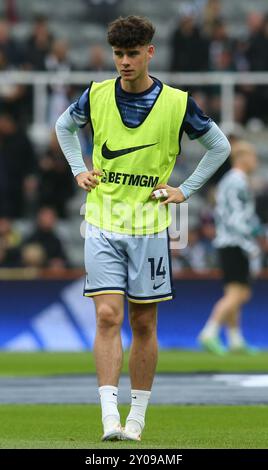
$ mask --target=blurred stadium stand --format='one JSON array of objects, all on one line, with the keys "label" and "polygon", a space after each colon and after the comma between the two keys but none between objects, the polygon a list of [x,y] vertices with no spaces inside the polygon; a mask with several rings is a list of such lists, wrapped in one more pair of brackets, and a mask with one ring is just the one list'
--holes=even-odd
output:
[{"label": "blurred stadium stand", "polygon": [[[24,206],[22,215],[18,218],[4,213],[0,215],[10,217],[15,231],[20,232],[20,240],[26,240],[33,230],[34,220],[44,201],[40,194],[43,178],[48,177],[45,171],[54,122],[62,110],[75,100],[92,79],[100,80],[114,75],[111,55],[106,40],[106,25],[114,16],[132,14],[146,15],[154,22],[156,29],[155,41],[157,52],[152,63],[152,72],[164,80],[176,86],[187,87],[203,109],[220,124],[229,136],[245,137],[256,145],[260,159],[260,167],[254,180],[259,212],[264,224],[268,227],[267,141],[268,105],[268,53],[262,53],[268,50],[267,0],[256,0],[253,4],[240,0],[235,1],[235,8],[232,0],[154,1],[153,3],[136,0],[135,4],[129,0],[52,0],[15,0],[11,1],[0,1],[0,19],[7,20],[11,39],[1,37],[1,20],[0,25],[0,115],[4,111],[10,113],[33,143],[36,161],[36,166],[23,177]],[[195,255],[189,258],[186,251],[181,253],[174,252],[174,266],[179,272],[186,266],[198,271],[204,266],[212,268],[218,263],[212,253],[211,235],[205,235],[213,224],[213,193],[219,174],[189,201],[190,224]],[[83,266],[83,243],[79,228],[83,219],[79,212],[85,197],[81,190],[70,187],[70,198],[66,198],[65,212],[60,213],[54,228],[65,249],[70,267]],[[172,54],[180,55],[180,45],[171,41],[177,27],[179,35],[192,37],[193,31],[198,30],[205,42],[207,57],[207,68],[193,73],[190,69],[171,69]],[[177,185],[189,175],[199,160],[203,151],[199,144],[183,139],[182,154],[172,176],[171,184]],[[29,50],[29,41],[39,21],[39,32],[34,34],[45,41],[42,67],[28,59],[33,57]],[[0,234],[0,267],[10,266],[5,255],[10,248],[10,236]],[[53,198],[53,184],[61,171],[51,156],[50,161],[52,168],[50,175],[51,193]],[[81,141],[84,155],[91,155],[86,133],[81,133]],[[103,58],[92,61],[94,45],[103,49]],[[268,267],[268,248],[264,250],[263,266]],[[263,55],[263,63],[257,62],[258,52]],[[58,80],[57,71],[63,75]],[[0,131],[0,143],[3,138]]]}]

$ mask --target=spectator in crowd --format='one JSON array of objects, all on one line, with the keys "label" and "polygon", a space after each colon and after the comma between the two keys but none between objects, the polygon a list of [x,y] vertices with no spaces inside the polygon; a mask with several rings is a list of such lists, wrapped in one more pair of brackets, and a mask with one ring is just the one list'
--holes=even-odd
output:
[{"label": "spectator in crowd", "polygon": [[12,224],[10,219],[6,217],[0,217],[0,267],[7,267],[9,268],[19,266],[20,262],[20,251],[21,237],[19,233],[13,229]]},{"label": "spectator in crowd", "polygon": [[5,15],[9,22],[15,24],[19,19],[19,17],[17,9],[17,1],[15,0],[5,0]]},{"label": "spectator in crowd", "polygon": [[[10,39],[10,32],[8,23],[4,20],[0,20],[0,72],[5,72],[14,70],[19,68],[21,64],[21,54],[15,42]],[[4,110],[14,115],[16,119],[19,119],[23,111],[24,99],[26,94],[26,90],[25,86],[7,82],[0,84],[0,111]]]},{"label": "spectator in crowd", "polygon": [[267,72],[268,68],[268,14],[267,14],[264,19],[263,30],[264,37],[266,46],[265,53],[265,69]]},{"label": "spectator in crowd", "polygon": [[214,221],[210,216],[205,216],[200,218],[200,232],[199,230],[200,238],[200,242],[204,249],[205,255],[206,268],[215,268],[217,265],[217,257],[215,248],[213,244],[214,239],[216,234]]},{"label": "spectator in crowd", "polygon": [[27,179],[35,173],[36,169],[36,164],[35,153],[31,142],[24,131],[20,129],[12,116],[3,112],[0,116],[0,216],[7,216],[11,218],[18,218],[23,216],[25,207],[24,187],[27,185]]},{"label": "spectator in crowd", "polygon": [[105,25],[116,18],[120,15],[120,7],[123,0],[83,0],[89,8],[89,14],[88,16],[91,22],[99,23]]},{"label": "spectator in crowd", "polygon": [[48,71],[56,72],[60,71],[67,72],[73,69],[69,56],[69,47],[68,42],[64,39],[57,39],[53,41],[50,52],[47,55],[45,61],[45,69]]},{"label": "spectator in crowd", "polygon": [[182,71],[184,72],[189,71],[195,72],[198,71],[207,70],[208,66],[208,44],[206,39],[196,24],[194,15],[188,13],[183,16],[172,35],[170,43],[171,51],[171,60],[170,71]]},{"label": "spectator in crowd", "polygon": [[[45,70],[52,72],[68,72],[73,70],[73,66],[70,60],[69,55],[69,46],[66,40],[60,39],[56,39],[52,44],[51,51],[47,56],[45,60]],[[71,93],[72,87],[61,84],[53,85],[50,89],[50,94],[48,116],[49,125],[54,129],[55,122],[59,115],[68,107],[69,103],[69,93]]]},{"label": "spectator in crowd", "polygon": [[32,32],[29,38],[26,43],[25,60],[25,68],[43,72],[46,68],[46,59],[50,51],[53,39],[51,32],[49,30],[47,18],[43,16],[37,16],[34,21]]},{"label": "spectator in crowd", "polygon": [[4,240],[0,237],[0,268],[3,268],[10,267],[10,263],[9,256]]},{"label": "spectator in crowd", "polygon": [[[24,108],[26,97],[26,87],[23,85],[12,83],[7,82],[0,84],[0,112],[6,111],[14,116],[16,120],[20,120],[22,122],[24,114]],[[0,50],[0,71],[6,72],[11,70],[11,68],[6,55],[5,52]]]},{"label": "spectator in crowd", "polygon": [[215,23],[215,21],[220,20],[222,17],[222,6],[220,0],[207,0],[203,12],[203,28],[206,35],[209,36],[211,35],[213,27]]},{"label": "spectator in crowd", "polygon": [[245,72],[249,70],[249,61],[247,55],[247,42],[245,38],[243,37],[239,37],[234,40],[233,57],[233,62],[235,71],[241,72]]},{"label": "spectator in crowd", "polygon": [[36,243],[40,245],[43,249],[46,257],[46,267],[57,268],[68,267],[68,261],[62,243],[58,237],[55,232],[57,220],[57,216],[55,210],[51,208],[47,207],[42,207],[39,211],[37,215],[37,224],[33,232],[25,241],[24,245],[28,245],[30,243]]},{"label": "spectator in crowd", "polygon": [[186,248],[177,251],[174,255],[173,264],[173,268],[180,270],[185,268],[197,272],[201,271],[207,268],[208,265],[206,257],[206,250],[200,239],[199,229],[198,225],[189,229],[188,236],[188,244]]},{"label": "spectator in crowd", "polygon": [[7,59],[8,63],[10,64],[11,68],[17,68],[17,69],[21,67],[23,61],[23,57],[22,50],[19,46],[17,42],[11,37],[11,33],[9,24],[7,20],[3,18],[0,18],[0,51],[4,54]]},{"label": "spectator in crowd", "polygon": [[89,50],[89,53],[88,62],[85,67],[86,72],[87,71],[97,71],[95,72],[107,71],[111,69],[108,65],[107,61],[106,52],[105,48],[101,45],[100,44],[96,44],[92,46],[91,46]]},{"label": "spectator in crowd", "polygon": [[[211,35],[209,38],[209,70],[221,72],[231,71],[234,69],[233,58],[233,42],[227,32],[226,25],[222,19],[216,19],[211,28]],[[209,88],[209,113],[216,122],[221,121],[221,111],[222,107],[221,98],[221,89],[219,85],[214,85]]]},{"label": "spectator in crowd", "polygon": [[[265,25],[265,17],[263,13],[254,11],[249,14],[247,18],[248,36],[244,42],[245,56],[247,63],[247,69],[250,71],[264,71],[268,70],[268,37],[265,33],[266,30]],[[263,122],[268,122],[266,109],[268,104],[268,91],[267,86],[260,86],[243,84],[239,86],[240,100],[240,105],[242,102],[242,96],[244,101],[243,105],[244,111],[243,113],[244,117],[240,122],[243,124],[253,122],[261,124]],[[234,52],[234,56],[236,59],[237,50],[237,46]]]},{"label": "spectator in crowd", "polygon": [[38,190],[39,200],[39,206],[49,206],[54,208],[59,216],[60,217],[66,217],[66,205],[74,193],[74,180],[68,164],[63,156],[56,137],[55,131],[53,131],[50,137],[50,141],[48,149],[39,161],[39,186]]},{"label": "spectator in crowd", "polygon": [[210,70],[215,71],[227,71],[233,69],[232,54],[232,41],[228,35],[226,25],[223,20],[218,19],[213,23],[209,44],[209,66]]},{"label": "spectator in crowd", "polygon": [[267,61],[266,63],[267,53],[268,41],[264,34],[264,15],[260,12],[254,11],[249,14],[247,18],[248,36],[247,56],[251,72],[252,71],[262,71],[267,70]]},{"label": "spectator in crowd", "polygon": [[0,71],[4,71],[7,70],[7,58],[4,52],[0,50]]},{"label": "spectator in crowd", "polygon": [[43,268],[46,266],[47,262],[46,254],[44,249],[41,244],[37,243],[27,243],[22,247],[21,252],[21,267],[34,268]]},{"label": "spectator in crowd", "polygon": [[247,123],[248,111],[248,104],[245,96],[241,89],[235,93],[233,107],[234,105],[233,111],[234,109],[234,122],[237,123],[244,125]]}]

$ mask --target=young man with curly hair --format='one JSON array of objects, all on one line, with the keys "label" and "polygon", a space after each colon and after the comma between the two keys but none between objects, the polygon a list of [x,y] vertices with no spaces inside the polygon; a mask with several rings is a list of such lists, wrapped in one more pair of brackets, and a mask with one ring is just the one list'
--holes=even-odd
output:
[{"label": "young man with curly hair", "polygon": [[[140,440],[145,422],[145,414],[150,396],[157,363],[158,346],[157,341],[157,303],[173,298],[168,242],[167,228],[170,223],[168,203],[181,203],[202,186],[226,159],[230,149],[228,141],[216,124],[201,111],[193,100],[186,92],[170,87],[148,73],[148,66],[154,55],[155,49],[152,40],[155,30],[150,21],[144,17],[130,16],[113,21],[108,28],[108,41],[111,46],[118,77],[98,83],[93,81],[76,103],[72,104],[57,121],[56,128],[59,141],[79,186],[88,192],[86,213],[87,231],[85,246],[86,281],[84,295],[93,297],[96,308],[97,329],[94,349],[104,431],[102,440],[115,440],[119,439]],[[124,301],[126,295],[129,307],[129,319],[133,335],[129,360],[129,371],[131,382],[131,408],[124,427],[122,429],[117,405],[118,385],[123,356],[120,332],[124,316]],[[180,141],[184,130],[191,139],[198,139],[207,151],[193,174],[177,188],[166,185],[180,151]],[[84,163],[77,135],[78,128],[91,123],[93,134],[93,170],[89,172]],[[165,198],[160,205],[159,197]]]}]

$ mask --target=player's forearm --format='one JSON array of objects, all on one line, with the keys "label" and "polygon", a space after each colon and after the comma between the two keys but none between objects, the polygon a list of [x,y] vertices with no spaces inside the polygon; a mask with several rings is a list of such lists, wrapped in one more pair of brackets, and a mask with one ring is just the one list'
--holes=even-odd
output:
[{"label": "player's forearm", "polygon": [[205,184],[208,180],[226,160],[230,153],[231,148],[228,140],[223,133],[214,122],[208,132],[198,139],[198,140],[207,150],[196,169],[186,181],[180,185],[180,189],[186,198],[188,198]]},{"label": "player's forearm", "polygon": [[72,172],[74,176],[78,175],[79,173],[89,171],[85,165],[82,155],[81,147],[77,133],[79,129],[70,115],[69,108],[58,118],[55,128],[58,140],[61,148],[71,168]]}]

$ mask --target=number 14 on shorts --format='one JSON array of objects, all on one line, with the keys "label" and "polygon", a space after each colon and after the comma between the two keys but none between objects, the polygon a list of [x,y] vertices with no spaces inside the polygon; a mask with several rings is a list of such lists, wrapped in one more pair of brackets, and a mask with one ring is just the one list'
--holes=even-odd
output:
[{"label": "number 14 on shorts", "polygon": [[149,259],[148,257],[148,262],[150,263],[151,273],[151,280],[155,280],[156,278],[161,276],[164,280],[166,275],[166,270],[164,265],[163,262],[163,257],[161,257],[158,259],[150,257]]}]

